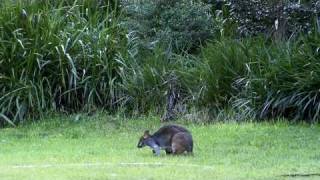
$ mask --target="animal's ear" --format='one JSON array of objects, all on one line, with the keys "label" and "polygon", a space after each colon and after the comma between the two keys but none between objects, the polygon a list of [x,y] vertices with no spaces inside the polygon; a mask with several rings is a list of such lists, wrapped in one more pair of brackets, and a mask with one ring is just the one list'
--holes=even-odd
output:
[{"label": "animal's ear", "polygon": [[146,138],[148,138],[150,135],[149,129],[148,131],[147,129],[144,133],[143,137]]}]

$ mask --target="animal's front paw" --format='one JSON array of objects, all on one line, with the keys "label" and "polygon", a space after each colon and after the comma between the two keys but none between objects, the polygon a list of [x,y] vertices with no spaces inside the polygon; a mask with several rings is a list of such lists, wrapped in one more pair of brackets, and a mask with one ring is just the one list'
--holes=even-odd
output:
[{"label": "animal's front paw", "polygon": [[154,155],[159,156],[160,154],[160,148],[158,147],[152,150]]}]

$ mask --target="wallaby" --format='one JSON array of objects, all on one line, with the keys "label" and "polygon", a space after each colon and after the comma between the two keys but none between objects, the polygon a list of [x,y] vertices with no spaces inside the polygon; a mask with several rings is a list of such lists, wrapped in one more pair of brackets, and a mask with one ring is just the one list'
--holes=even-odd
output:
[{"label": "wallaby", "polygon": [[157,131],[153,134],[151,136],[148,130],[144,132],[144,134],[140,139],[137,146],[139,148],[141,148],[145,146],[148,146],[153,149],[153,153],[157,154],[155,155],[160,155],[160,150],[163,149],[165,150],[166,154],[180,154],[186,151],[192,153],[193,147],[193,142],[191,134],[186,128],[176,125],[167,125],[162,127]]}]

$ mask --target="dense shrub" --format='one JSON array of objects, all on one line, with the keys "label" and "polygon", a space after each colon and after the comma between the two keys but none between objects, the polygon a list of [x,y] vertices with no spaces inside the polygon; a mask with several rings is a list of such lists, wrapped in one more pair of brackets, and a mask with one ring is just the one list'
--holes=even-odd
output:
[{"label": "dense shrub", "polygon": [[[266,118],[282,116],[291,119],[299,120],[303,119],[311,121],[318,121],[320,112],[319,93],[320,88],[319,83],[320,70],[319,67],[319,51],[320,45],[319,33],[315,33],[294,42],[283,43],[279,44],[272,44],[271,48],[265,50],[262,58],[260,55],[251,69],[253,69],[246,80],[247,87],[246,88],[247,96],[253,103],[254,107],[257,111],[257,115],[262,118]],[[259,46],[255,48],[261,48]],[[257,51],[261,49],[256,49]]]},{"label": "dense shrub", "polygon": [[[114,0],[103,1],[99,0],[61,1],[45,0],[12,1],[8,0],[0,3],[0,124],[7,123],[13,124],[30,117],[38,117],[51,110],[57,110],[65,112],[72,112],[102,108],[112,111],[119,108],[138,113],[156,112],[162,114],[168,101],[167,97],[173,92],[178,104],[175,108],[187,113],[188,108],[201,108],[211,111],[227,110],[232,115],[237,115],[237,119],[285,117],[291,119],[305,119],[311,121],[318,121],[320,112],[319,85],[320,73],[319,58],[319,22],[313,21],[318,12],[318,5],[314,1],[304,2],[300,5],[292,1],[262,1],[202,1],[212,5],[206,5],[200,1],[179,0],[175,1],[162,0],[150,1],[122,1],[121,5]],[[287,37],[297,32],[295,37],[283,42],[282,36]],[[265,34],[276,35],[276,41],[272,38],[266,38]],[[232,34],[235,26],[240,34]],[[275,31],[275,19],[279,24]]]},{"label": "dense shrub", "polygon": [[264,118],[285,117],[289,119],[299,120],[303,119],[311,121],[318,121],[320,112],[319,95],[319,78],[320,74],[319,63],[319,33],[312,33],[311,35],[303,36],[298,40],[280,43],[269,42],[262,39],[262,38],[237,41],[236,40],[228,41],[225,40],[208,45],[203,51],[203,57],[207,62],[210,68],[206,80],[208,87],[204,97],[212,107],[231,107],[236,111],[244,114],[244,118],[252,117],[266,119]]},{"label": "dense shrub", "polygon": [[316,5],[316,1],[309,2],[285,1],[276,1],[272,0],[268,1],[263,0],[255,1],[251,0],[247,1],[241,1],[231,0],[231,4],[230,9],[231,13],[231,17],[238,25],[238,32],[242,35],[246,36],[251,35],[256,35],[262,33],[275,36],[278,38],[288,37],[295,33],[303,32],[305,33],[310,32],[313,23],[318,14],[320,9]]},{"label": "dense shrub", "polygon": [[[226,20],[237,24],[237,33],[241,36],[254,36],[263,34],[268,36],[272,36],[278,39],[291,37],[290,36],[299,34],[300,32],[307,33],[311,32],[314,23],[319,16],[320,8],[320,3],[316,0],[297,1],[297,0],[244,0],[241,1],[237,0],[204,0],[205,3],[213,4],[214,10],[222,10],[227,11],[225,18]],[[229,26],[224,28],[229,28]]]},{"label": "dense shrub", "polygon": [[245,75],[245,65],[249,60],[247,50],[248,45],[244,42],[240,42],[233,40],[224,39],[224,40],[214,42],[207,45],[202,51],[202,57],[208,68],[205,72],[206,74],[205,79],[207,86],[207,90],[205,96],[204,101],[216,107],[227,106],[229,99],[237,93],[232,87],[233,82],[237,79]]},{"label": "dense shrub", "polygon": [[201,43],[212,37],[215,31],[217,30],[213,20],[209,6],[197,1],[181,0],[176,1],[162,0],[149,1],[147,0],[142,0],[138,1],[123,1],[123,5],[127,16],[126,25],[130,31],[136,34],[141,41],[141,45],[142,47],[151,49],[160,44],[167,49],[174,52],[179,53],[183,51],[192,51],[198,48]]},{"label": "dense shrub", "polygon": [[[123,108],[136,112],[144,113],[146,112],[153,111],[159,113],[163,113],[167,102],[167,97],[170,86],[174,86],[175,92],[179,97],[178,104],[184,106],[193,104],[197,102],[201,95],[202,88],[204,84],[201,83],[204,75],[203,71],[205,68],[205,64],[200,61],[196,58],[188,55],[176,55],[168,57],[168,56],[162,47],[157,47],[152,51],[145,51],[136,56],[132,56],[132,53],[128,53],[127,56],[123,56],[119,57],[118,61],[121,62],[120,73],[122,82],[118,84],[122,94],[120,101]],[[127,46],[132,47],[132,44]]]},{"label": "dense shrub", "polygon": [[103,1],[107,4],[92,0],[93,1],[73,1],[69,5],[68,1],[19,1],[15,2],[5,1],[0,8],[0,111],[1,119],[11,123],[23,120],[27,115],[34,117],[51,109],[58,109],[69,112],[78,110],[85,107],[104,106],[113,107],[115,95],[113,87],[113,83],[118,79],[117,68],[117,63],[114,59],[116,55],[125,45],[124,33],[118,25],[116,11],[109,6],[112,1]]}]

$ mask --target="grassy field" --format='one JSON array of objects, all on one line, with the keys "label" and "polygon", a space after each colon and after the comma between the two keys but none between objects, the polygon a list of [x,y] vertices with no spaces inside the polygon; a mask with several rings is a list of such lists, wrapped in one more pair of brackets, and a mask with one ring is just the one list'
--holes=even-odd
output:
[{"label": "grassy field", "polygon": [[[208,125],[194,124],[183,121],[179,121],[174,123],[184,124],[192,131],[195,143],[194,156],[166,156],[163,151],[160,157],[155,157],[148,148],[140,149],[136,148],[138,139],[146,128],[153,132],[161,126],[157,117],[147,117],[135,119],[127,119],[116,116],[98,115],[93,117],[79,116],[62,117],[58,116],[46,119],[38,123],[34,123],[13,128],[0,129],[0,180],[27,179],[33,180],[54,179],[181,179],[319,179],[320,175],[314,175],[320,172],[320,129],[319,125],[312,126],[308,125],[290,125],[283,122],[271,123],[219,123]],[[290,174],[295,176],[285,176]]]}]

